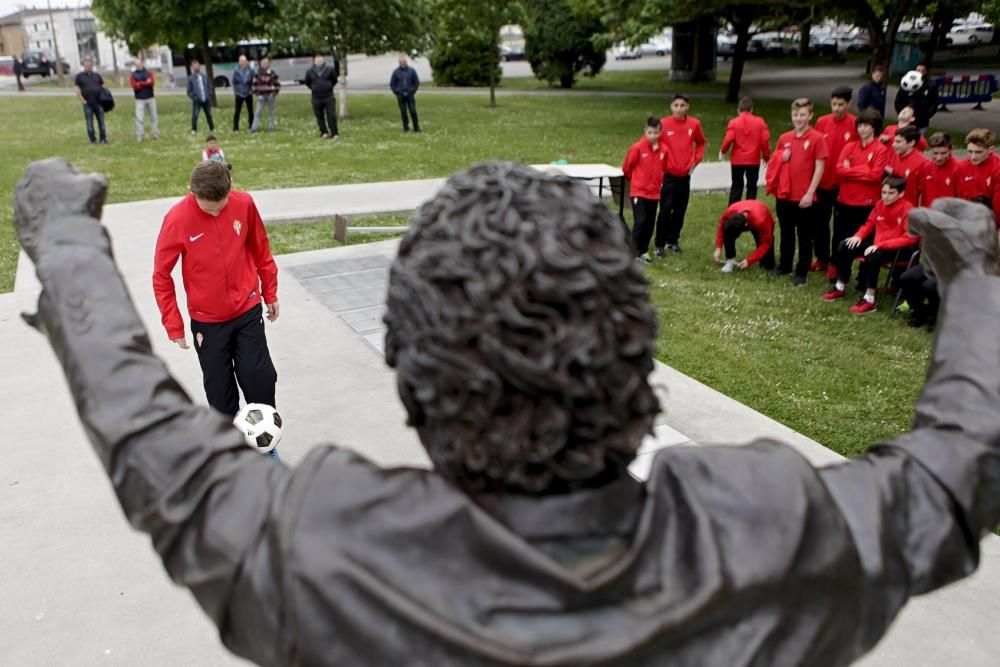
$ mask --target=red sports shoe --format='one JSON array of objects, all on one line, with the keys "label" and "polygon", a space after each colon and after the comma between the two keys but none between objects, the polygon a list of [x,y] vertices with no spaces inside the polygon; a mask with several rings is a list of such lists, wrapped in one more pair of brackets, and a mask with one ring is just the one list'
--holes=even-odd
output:
[{"label": "red sports shoe", "polygon": [[862,298],[857,304],[849,308],[849,312],[856,314],[866,314],[877,310],[877,306],[874,302],[870,302]]},{"label": "red sports shoe", "polygon": [[837,278],[837,268],[835,264],[831,263],[826,267],[826,279],[833,280]]},{"label": "red sports shoe", "polygon": [[828,267],[828,263],[818,260],[817,260],[812,263],[809,270],[812,272],[823,272],[827,271]]},{"label": "red sports shoe", "polygon": [[831,301],[843,298],[846,296],[844,290],[839,290],[834,287],[829,290],[820,297],[827,301]]}]

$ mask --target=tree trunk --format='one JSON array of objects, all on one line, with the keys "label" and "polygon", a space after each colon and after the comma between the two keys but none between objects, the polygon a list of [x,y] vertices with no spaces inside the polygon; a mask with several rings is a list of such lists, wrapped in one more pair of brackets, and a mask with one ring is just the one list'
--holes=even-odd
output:
[{"label": "tree trunk", "polygon": [[[338,117],[340,121],[349,120],[347,93],[348,61],[348,57],[349,49],[343,46],[338,50],[345,55],[342,60],[342,66],[340,73],[341,96],[340,96]],[[336,50],[333,57],[336,59]]]},{"label": "tree trunk", "polygon": [[215,91],[214,76],[214,70],[211,51],[209,45],[209,40],[207,27],[203,27],[201,48],[204,61],[209,92],[209,99],[211,107],[217,107],[217,100]]},{"label": "tree trunk", "polygon": [[750,36],[751,22],[749,15],[735,17],[734,24],[737,34],[737,41],[733,57],[733,61],[727,89],[726,101],[732,103],[738,102],[742,78],[748,50]]},{"label": "tree trunk", "polygon": [[802,58],[809,58],[811,48],[810,41],[811,20],[807,20],[801,23],[799,27],[800,43],[799,56]]},{"label": "tree trunk", "polygon": [[937,49],[942,43],[955,18],[953,9],[939,5],[932,18],[932,31],[929,40],[923,45],[923,59],[929,70],[930,69]]}]

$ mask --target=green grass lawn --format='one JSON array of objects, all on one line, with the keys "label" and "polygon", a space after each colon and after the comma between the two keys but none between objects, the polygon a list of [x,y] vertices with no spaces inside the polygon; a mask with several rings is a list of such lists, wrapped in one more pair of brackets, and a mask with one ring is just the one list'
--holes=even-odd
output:
[{"label": "green grass lawn", "polygon": [[[650,70],[605,70],[593,77],[579,75],[574,89],[584,91],[664,92],[664,94],[676,92],[692,92],[723,95],[727,87],[728,74],[717,81],[694,84],[682,82],[673,82],[669,80],[670,72],[664,59],[662,69]],[[548,82],[532,77],[504,77],[499,87],[505,89],[558,89],[558,86],[551,86]]]},{"label": "green grass lawn", "polygon": [[[216,109],[217,133],[228,159],[234,164],[234,185],[242,190],[440,177],[479,161],[498,158],[541,164],[553,161],[620,163],[629,145],[640,137],[646,116],[667,114],[665,101],[659,99],[597,96],[503,96],[495,109],[489,109],[487,95],[429,95],[419,100],[423,134],[402,135],[396,104],[388,95],[350,94],[349,103],[352,118],[343,126],[339,143],[320,141],[307,96],[295,95],[278,98],[279,126],[275,133],[230,134],[233,107],[230,96],[222,96],[223,107]],[[110,182],[109,202],[116,202],[182,195],[207,133],[203,117],[199,136],[190,135],[190,103],[184,98],[173,96],[159,98],[161,140],[135,143],[133,107],[130,98],[119,95],[119,107],[108,116],[110,146],[91,146],[86,137],[81,107],[73,97],[0,97],[0,114],[11,122],[0,125],[0,141],[5,153],[0,166],[0,292],[11,291],[18,252],[12,226],[12,191],[28,162],[59,154],[83,170],[104,172]],[[723,101],[693,99],[693,113],[702,120],[710,143],[705,157],[714,160],[731,110]],[[777,131],[788,127],[786,103],[763,101],[759,106]]]},{"label": "green grass lawn", "polygon": [[[278,255],[340,246],[334,239],[334,221],[331,217],[287,222],[273,222],[266,225],[272,253]],[[400,227],[409,225],[411,215],[403,214],[352,218],[349,226],[382,227]],[[352,233],[348,231],[348,243],[353,245],[378,241],[399,237],[400,233]]]}]

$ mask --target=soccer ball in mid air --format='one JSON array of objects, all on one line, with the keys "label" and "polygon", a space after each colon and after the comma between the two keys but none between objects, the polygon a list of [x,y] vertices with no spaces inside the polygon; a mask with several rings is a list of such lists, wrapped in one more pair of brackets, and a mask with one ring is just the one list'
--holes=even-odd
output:
[{"label": "soccer ball in mid air", "polygon": [[282,431],[282,419],[275,409],[271,405],[251,403],[243,407],[234,419],[234,425],[240,430],[249,446],[261,453],[268,453],[276,447],[281,437]]},{"label": "soccer ball in mid air", "polygon": [[913,70],[906,73],[902,78],[900,82],[900,87],[907,92],[913,92],[919,89],[923,83],[923,76],[920,72]]}]

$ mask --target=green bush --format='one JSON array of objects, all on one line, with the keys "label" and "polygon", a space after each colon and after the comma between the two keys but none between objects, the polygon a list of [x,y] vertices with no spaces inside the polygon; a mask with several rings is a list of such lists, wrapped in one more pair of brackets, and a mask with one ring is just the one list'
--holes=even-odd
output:
[{"label": "green bush", "polygon": [[435,84],[445,86],[488,86],[490,82],[490,67],[494,69],[494,83],[500,82],[502,72],[499,61],[499,56],[495,49],[496,38],[475,31],[465,30],[450,34],[440,34],[435,36],[435,43],[429,57]]},{"label": "green bush", "polygon": [[590,77],[598,74],[606,63],[605,44],[600,38],[595,44],[595,38],[605,32],[598,9],[591,3],[566,0],[527,0],[525,7],[527,21],[524,27],[525,41],[525,54],[537,78],[570,89],[574,84],[578,73],[583,72]]}]

